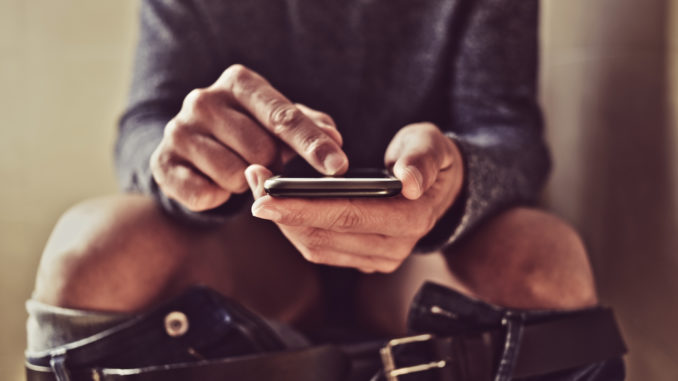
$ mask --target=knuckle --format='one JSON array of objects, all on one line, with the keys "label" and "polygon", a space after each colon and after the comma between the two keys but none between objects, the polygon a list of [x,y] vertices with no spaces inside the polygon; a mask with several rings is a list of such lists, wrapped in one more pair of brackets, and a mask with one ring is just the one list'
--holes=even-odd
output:
[{"label": "knuckle", "polygon": [[268,121],[273,128],[276,135],[287,135],[294,132],[301,124],[304,118],[304,115],[298,108],[288,104],[280,104],[283,102],[275,101],[271,106]]},{"label": "knuckle", "polygon": [[152,155],[149,161],[150,170],[154,180],[160,187],[164,187],[165,181],[165,166],[160,160],[160,154],[157,149]]},{"label": "knuckle", "polygon": [[151,156],[149,160],[149,167],[151,171],[151,172],[154,176],[159,172],[160,168],[160,157],[159,148],[157,148],[151,155]]},{"label": "knuckle", "polygon": [[149,164],[151,171],[153,175],[159,177],[155,180],[162,180],[165,178],[164,174],[169,171],[171,164],[174,155],[171,150],[167,148],[164,144],[160,144],[154,151],[151,156],[149,160]]},{"label": "knuckle", "polygon": [[398,267],[398,265],[396,262],[388,261],[382,261],[378,264],[377,268],[377,272],[378,271],[381,273],[386,273],[386,274],[394,272]]},{"label": "knuckle", "polygon": [[325,158],[334,148],[332,144],[328,141],[322,135],[314,134],[309,134],[309,135],[302,137],[300,143],[303,148],[303,150],[308,156],[312,157],[319,162],[323,162]]},{"label": "knuckle", "polygon": [[172,176],[177,184],[181,184],[181,195],[185,198],[189,198],[189,196],[192,196],[193,192],[188,191],[196,186],[195,181],[193,181],[191,171],[186,168],[182,166],[173,166],[173,171]]},{"label": "knuckle", "polygon": [[241,64],[233,64],[226,69],[223,73],[223,77],[225,81],[230,87],[249,78],[250,73],[248,68]]},{"label": "knuckle", "polygon": [[192,195],[186,199],[185,204],[186,208],[193,212],[199,212],[207,210],[215,206],[212,198],[208,197],[195,195]]},{"label": "knuckle", "polygon": [[303,214],[299,211],[294,210],[288,213],[283,214],[283,216],[281,219],[280,223],[284,225],[297,226],[302,226],[304,221],[304,219]]},{"label": "knuckle", "polygon": [[213,97],[211,92],[206,89],[194,89],[187,95],[184,101],[184,107],[194,112],[200,113],[205,112],[211,107]]},{"label": "knuckle", "polygon": [[317,264],[323,264],[327,263],[327,257],[322,250],[312,249],[307,248],[306,253],[306,258],[309,262]]},{"label": "knuckle", "polygon": [[223,75],[224,79],[224,83],[226,91],[231,93],[237,97],[246,97],[255,92],[256,88],[256,84],[253,80],[254,76],[252,71],[246,67],[240,64],[235,64],[226,69]]},{"label": "knuckle", "polygon": [[395,262],[391,261],[393,262],[386,262],[383,267],[383,272],[386,273],[392,273],[398,269],[400,265],[400,262]]},{"label": "knuckle", "polygon": [[317,251],[326,248],[330,245],[330,239],[329,235],[327,231],[320,229],[315,228],[311,229],[306,233],[305,244],[308,249],[312,251]]},{"label": "knuckle", "polygon": [[340,212],[336,217],[334,223],[331,225],[342,230],[351,230],[359,226],[363,223],[363,215],[351,205],[349,205]]},{"label": "knuckle", "polygon": [[199,201],[198,192],[195,193],[196,185],[191,172],[186,168],[182,166],[173,166],[170,174],[172,186],[170,192],[170,197],[174,197],[190,210],[197,210]]},{"label": "knuckle", "polygon": [[171,146],[175,144],[180,136],[183,134],[186,129],[186,124],[181,122],[176,119],[172,119],[166,126],[164,130],[164,137],[167,144]]},{"label": "knuckle", "polygon": [[164,150],[172,152],[176,151],[179,152],[184,151],[190,138],[190,130],[193,128],[190,124],[174,119],[168,123],[163,133],[163,142]]},{"label": "knuckle", "polygon": [[152,154],[149,161],[149,165],[152,173],[156,176],[161,173],[164,167],[168,161],[168,155],[159,145]]},{"label": "knuckle", "polygon": [[182,201],[185,207],[189,210],[195,212],[202,210],[202,205],[200,198],[196,197],[194,197],[196,196],[191,194],[189,195],[184,196]]}]

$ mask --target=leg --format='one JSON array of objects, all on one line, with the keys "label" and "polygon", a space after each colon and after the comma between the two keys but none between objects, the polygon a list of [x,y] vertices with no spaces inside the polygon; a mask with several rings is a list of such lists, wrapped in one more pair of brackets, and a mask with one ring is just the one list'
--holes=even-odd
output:
[{"label": "leg", "polygon": [[[209,229],[187,227],[171,220],[159,210],[150,198],[134,195],[120,195],[84,202],[71,209],[59,221],[45,249],[39,269],[33,298],[39,301],[56,306],[103,311],[129,312],[139,310],[172,296],[191,284],[205,284],[231,297],[267,317],[289,322],[297,321],[309,313],[320,299],[320,287],[311,264],[307,263],[285,239],[273,225],[253,218],[246,212],[234,217],[222,226]],[[274,296],[269,290],[276,290]]]},{"label": "leg", "polygon": [[358,304],[367,325],[383,333],[394,334],[404,334],[406,315],[409,303],[420,285],[426,280],[431,280],[448,286],[466,294],[493,304],[509,307],[531,309],[571,309],[594,305],[597,301],[592,273],[584,247],[575,231],[556,217],[533,209],[517,208],[508,211],[487,222],[461,243],[444,253],[435,253],[412,257],[398,270],[392,274],[365,276],[360,284]]}]

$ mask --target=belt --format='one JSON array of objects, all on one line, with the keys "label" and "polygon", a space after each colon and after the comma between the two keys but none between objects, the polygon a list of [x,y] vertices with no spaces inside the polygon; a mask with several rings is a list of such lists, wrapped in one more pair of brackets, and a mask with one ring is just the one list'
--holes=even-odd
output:
[{"label": "belt", "polygon": [[[506,356],[506,350],[515,350],[515,355],[508,371],[508,378],[523,378],[556,372],[606,360],[624,355],[627,351],[611,310],[606,308],[602,308],[560,319],[522,326],[518,331],[519,336],[510,341],[518,345],[513,348],[508,348],[507,331],[490,331],[468,336],[436,337],[435,335],[427,334],[394,339],[380,350],[383,364],[383,377],[388,381],[399,381],[405,376],[427,372],[437,373],[432,379],[441,380],[488,381],[494,379]],[[414,352],[430,354],[425,361],[401,364],[399,360],[407,350],[401,351],[406,346],[415,346]]]},{"label": "belt", "polygon": [[[506,350],[516,351],[508,376],[520,378],[544,374],[602,361],[623,355],[626,350],[611,309],[600,308],[549,321],[527,324],[512,332],[509,323],[502,329],[460,335],[441,337],[431,334],[425,334],[393,339],[387,342],[371,343],[343,347],[328,345],[293,351],[283,351],[224,359],[127,369],[103,368],[93,367],[64,371],[69,353],[52,353],[49,367],[26,363],[27,381],[114,381],[181,381],[186,380],[219,381],[229,380],[250,381],[259,380],[304,381],[316,380],[337,381],[358,378],[357,374],[369,369],[375,358],[381,358],[379,377],[388,381],[402,381],[412,379],[490,381],[503,365],[501,359],[506,357]],[[508,342],[519,343],[517,347],[508,348]],[[507,340],[509,333],[519,337]],[[360,365],[360,360],[369,365]]]}]

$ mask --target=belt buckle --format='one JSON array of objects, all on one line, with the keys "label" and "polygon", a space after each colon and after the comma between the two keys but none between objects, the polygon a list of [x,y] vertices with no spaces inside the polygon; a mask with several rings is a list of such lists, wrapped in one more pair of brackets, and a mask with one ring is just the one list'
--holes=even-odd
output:
[{"label": "belt buckle", "polygon": [[428,371],[434,369],[439,369],[445,367],[449,363],[445,360],[441,360],[420,364],[400,368],[396,368],[392,348],[413,343],[429,341],[433,339],[433,335],[429,334],[418,335],[393,339],[389,341],[386,345],[380,349],[380,353],[385,377],[387,381],[399,381],[399,376]]}]

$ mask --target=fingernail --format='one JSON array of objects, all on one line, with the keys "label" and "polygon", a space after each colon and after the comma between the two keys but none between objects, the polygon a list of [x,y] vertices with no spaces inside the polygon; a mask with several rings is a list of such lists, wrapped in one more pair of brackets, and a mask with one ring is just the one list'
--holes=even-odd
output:
[{"label": "fingernail", "polygon": [[282,216],[280,212],[272,208],[263,206],[252,207],[252,215],[259,218],[275,221],[280,220]]},{"label": "fingernail", "polygon": [[346,157],[336,152],[332,152],[325,159],[323,165],[328,175],[333,175],[335,174],[345,167],[346,163]]}]

